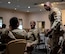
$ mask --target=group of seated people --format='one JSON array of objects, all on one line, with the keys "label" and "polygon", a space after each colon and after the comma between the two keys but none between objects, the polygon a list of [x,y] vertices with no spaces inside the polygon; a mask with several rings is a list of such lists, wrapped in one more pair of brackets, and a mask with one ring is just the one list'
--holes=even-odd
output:
[{"label": "group of seated people", "polygon": [[2,25],[3,28],[1,29],[0,30],[1,35],[0,33],[0,35],[2,40],[1,40],[3,44],[7,44],[9,41],[19,39],[25,39],[27,41],[26,48],[27,46],[27,50],[26,50],[28,54],[31,54],[32,49],[33,51],[34,45],[38,43],[38,39],[39,33],[37,29],[35,28],[36,22],[35,21],[31,21],[30,23],[31,29],[30,28],[29,32],[26,32],[23,28],[22,30],[18,29],[19,23],[18,18],[16,17],[12,17],[9,22],[9,29],[6,29],[5,27],[7,26],[4,24],[3,23],[4,27]]},{"label": "group of seated people", "polygon": [[[38,29],[35,28],[36,22],[35,21],[31,21],[30,24],[31,30],[30,28],[29,32],[26,32],[23,28],[22,30],[18,29],[19,23],[18,18],[16,17],[12,17],[9,22],[9,29],[6,29],[6,25],[4,24],[3,24],[1,29],[0,30],[1,41],[3,45],[4,44],[8,44],[7,43],[13,40],[19,39],[23,39],[27,41],[26,44],[26,46],[27,50],[25,50],[28,54],[32,54],[31,53],[34,47],[34,45],[38,44],[40,40],[40,35],[39,37],[40,34],[38,33],[40,33]],[[46,45],[49,50],[51,49],[49,48],[52,44],[51,43],[51,36],[49,37],[47,37],[47,41]],[[61,48],[63,43],[64,45],[63,41],[64,42],[65,35],[63,36],[62,34],[59,39],[59,40],[58,44],[61,45]],[[48,33],[48,29],[46,32],[45,30],[45,35],[47,31]],[[58,51],[60,51],[62,49],[60,48]],[[6,49],[6,45],[5,46],[4,48]],[[51,51],[47,52],[50,53],[50,52]],[[63,33],[64,33],[64,32],[63,31]]]}]

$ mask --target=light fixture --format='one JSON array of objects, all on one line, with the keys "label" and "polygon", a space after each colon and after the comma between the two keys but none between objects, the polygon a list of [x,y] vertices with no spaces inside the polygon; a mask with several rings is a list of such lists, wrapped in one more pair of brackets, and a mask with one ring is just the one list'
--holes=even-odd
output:
[{"label": "light fixture", "polygon": [[34,5],[43,6],[44,6],[44,5],[43,1],[42,3],[34,3]]},{"label": "light fixture", "polygon": [[44,6],[44,4],[42,3],[39,5]]},{"label": "light fixture", "polygon": [[30,8],[30,6],[27,7]]},{"label": "light fixture", "polygon": [[8,3],[9,4],[11,4],[10,0]]},{"label": "light fixture", "polygon": [[60,2],[53,2],[52,5],[53,6],[60,4]]},{"label": "light fixture", "polygon": [[17,9],[16,7],[15,10]]}]

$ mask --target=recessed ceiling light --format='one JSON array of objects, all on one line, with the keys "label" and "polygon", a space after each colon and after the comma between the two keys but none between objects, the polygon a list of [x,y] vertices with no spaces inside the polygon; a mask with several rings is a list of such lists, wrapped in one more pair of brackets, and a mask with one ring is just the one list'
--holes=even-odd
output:
[{"label": "recessed ceiling light", "polygon": [[15,10],[17,9],[16,7]]},{"label": "recessed ceiling light", "polygon": [[8,3],[9,4],[11,4],[10,0]]},{"label": "recessed ceiling light", "polygon": [[44,4],[42,3],[39,5],[44,6]]},{"label": "recessed ceiling light", "polygon": [[27,7],[30,8],[30,6]]}]

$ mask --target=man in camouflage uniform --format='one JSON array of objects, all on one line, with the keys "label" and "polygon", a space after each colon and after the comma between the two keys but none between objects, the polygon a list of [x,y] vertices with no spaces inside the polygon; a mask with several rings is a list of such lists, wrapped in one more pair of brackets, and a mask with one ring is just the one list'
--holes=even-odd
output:
[{"label": "man in camouflage uniform", "polygon": [[52,40],[48,43],[51,43],[51,45],[49,44],[50,46],[49,47],[51,48],[52,52],[51,54],[57,54],[58,48],[58,44],[59,38],[60,34],[59,36],[60,30],[61,18],[62,14],[61,16],[61,12],[60,9],[56,8],[53,8],[50,2],[46,2],[44,5],[44,7],[48,12],[49,10],[49,18],[51,25],[50,30],[48,30],[52,32],[48,33],[48,35],[51,34],[50,36],[52,37]]},{"label": "man in camouflage uniform", "polygon": [[36,22],[35,21],[31,21],[30,24],[31,28],[28,33],[28,37],[29,41],[28,39],[27,49],[29,54],[31,54],[31,53],[33,49],[35,44],[36,45],[38,43],[39,39],[39,33],[37,29],[35,28]]}]

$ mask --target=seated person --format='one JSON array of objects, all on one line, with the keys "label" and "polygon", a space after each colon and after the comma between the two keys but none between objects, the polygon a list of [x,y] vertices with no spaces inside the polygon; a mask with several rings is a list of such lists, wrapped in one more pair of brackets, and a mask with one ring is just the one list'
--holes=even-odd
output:
[{"label": "seated person", "polygon": [[2,29],[1,27],[0,32],[2,32],[3,35],[5,33],[7,29],[6,28],[6,24],[2,24]]},{"label": "seated person", "polygon": [[13,17],[10,19],[10,23],[9,28],[10,26],[9,36],[14,39],[25,39],[27,35],[26,31],[22,29],[23,30],[18,29],[19,24],[18,19],[17,17]]},{"label": "seated person", "polygon": [[5,32],[6,33],[2,35],[2,41],[5,43],[7,43],[12,40],[17,39],[26,39],[27,34],[25,30],[21,29],[23,30],[18,29],[19,24],[18,19],[17,17],[12,17],[9,22],[10,26],[9,24],[10,29]]},{"label": "seated person", "polygon": [[35,44],[37,44],[39,39],[38,40],[39,36],[39,33],[37,29],[35,28],[36,22],[35,21],[31,21],[30,24],[31,28],[28,33],[28,38],[29,38],[27,46],[28,53],[31,54],[31,50],[32,51]]},{"label": "seated person", "polygon": [[[7,41],[5,39],[9,36],[7,35],[8,33],[8,29],[6,28],[6,24],[2,24],[2,28],[0,29],[1,35],[0,33],[1,38],[1,42],[4,43]],[[8,39],[9,39],[9,38],[8,37]]]},{"label": "seated person", "polygon": [[6,43],[5,45],[6,39],[5,41],[6,37],[5,39],[7,32],[8,34],[8,30],[6,28],[6,24],[2,24],[2,28],[0,30],[1,34],[0,32],[0,51],[4,51],[6,48]]}]

